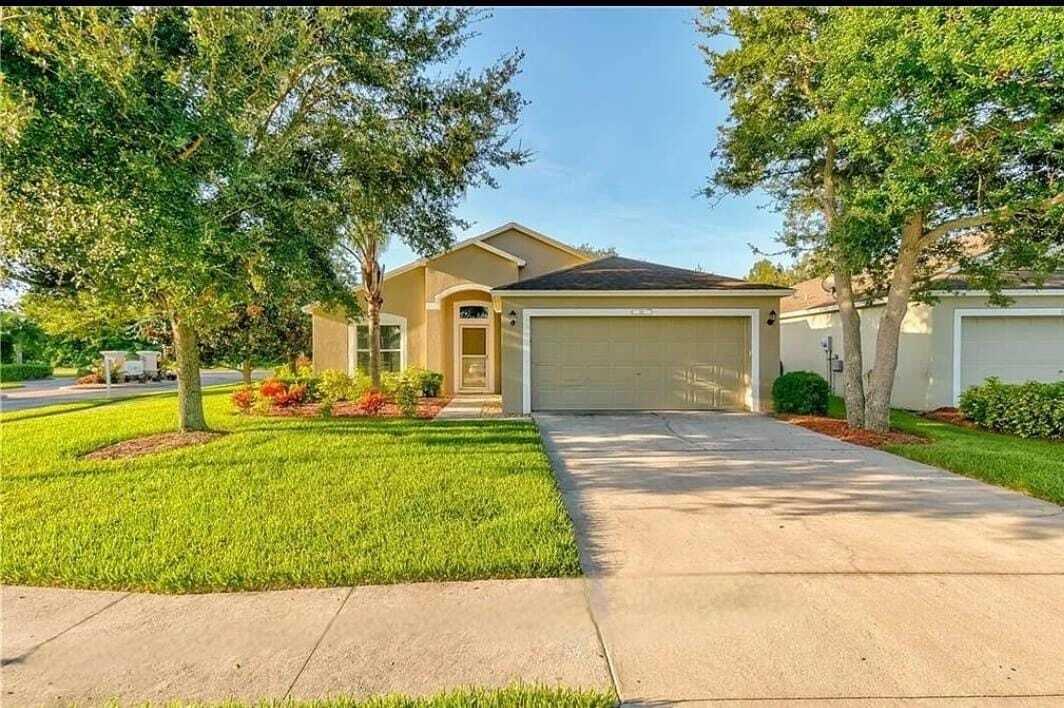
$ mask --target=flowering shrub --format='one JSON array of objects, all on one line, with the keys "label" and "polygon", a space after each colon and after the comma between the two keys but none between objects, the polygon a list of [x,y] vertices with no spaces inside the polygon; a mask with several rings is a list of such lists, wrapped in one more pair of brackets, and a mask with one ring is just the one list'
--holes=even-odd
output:
[{"label": "flowering shrub", "polygon": [[291,407],[301,404],[307,399],[308,391],[308,387],[304,384],[293,384],[288,386],[284,393],[273,397],[274,406],[281,408]]},{"label": "flowering shrub", "polygon": [[243,413],[249,413],[256,400],[256,391],[251,387],[246,387],[234,391],[231,395],[231,400],[232,404],[237,411]]},{"label": "flowering shrub", "polygon": [[358,401],[358,406],[362,411],[368,415],[375,416],[380,414],[387,402],[387,400],[383,393],[371,390],[364,393]]},{"label": "flowering shrub", "polygon": [[1004,384],[992,376],[979,386],[970,388],[961,395],[960,409],[966,417],[982,427],[992,430],[1027,437],[1064,438],[1064,382],[1050,383],[1029,382],[1022,384]]},{"label": "flowering shrub", "polygon": [[105,383],[105,379],[103,375],[98,372],[90,372],[76,379],[75,383],[79,385],[94,384],[98,384]]},{"label": "flowering shrub", "polygon": [[319,394],[318,390],[322,379],[314,373],[313,367],[309,365],[303,366],[298,366],[295,373],[287,364],[277,368],[275,372],[275,378],[290,386],[294,384],[300,384],[305,386],[307,390],[306,395],[306,400],[311,401],[315,401],[319,399]]},{"label": "flowering shrub", "polygon": [[259,392],[262,396],[275,400],[279,397],[284,397],[287,393],[287,384],[278,378],[271,378],[262,382],[260,386]]}]

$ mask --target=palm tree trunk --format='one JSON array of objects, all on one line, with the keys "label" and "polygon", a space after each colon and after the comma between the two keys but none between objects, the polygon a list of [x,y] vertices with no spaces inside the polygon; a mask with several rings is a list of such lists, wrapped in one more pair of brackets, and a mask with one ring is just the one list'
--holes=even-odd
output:
[{"label": "palm tree trunk", "polygon": [[245,359],[242,363],[241,368],[242,379],[245,386],[250,386],[252,383],[252,372],[253,368],[250,360]]},{"label": "palm tree trunk", "polygon": [[207,430],[203,407],[200,374],[200,356],[198,336],[194,329],[182,318],[175,316],[172,322],[175,350],[175,356],[178,374],[178,402],[179,428],[182,432]]},{"label": "palm tree trunk", "polygon": [[371,384],[374,389],[379,389],[381,384],[380,317],[381,310],[383,303],[383,272],[377,257],[376,243],[372,242],[363,252],[364,261],[361,265],[363,284],[365,290],[369,332],[369,372],[371,380]]}]

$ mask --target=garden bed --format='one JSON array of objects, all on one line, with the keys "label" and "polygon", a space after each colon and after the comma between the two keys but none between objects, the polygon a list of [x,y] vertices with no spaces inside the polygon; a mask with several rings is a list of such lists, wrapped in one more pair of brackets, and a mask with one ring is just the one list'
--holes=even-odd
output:
[{"label": "garden bed", "polygon": [[[393,401],[389,401],[376,413],[370,413],[354,401],[341,401],[332,405],[331,416],[336,417],[359,417],[396,418],[403,417],[397,404]],[[422,419],[434,419],[444,407],[451,401],[451,397],[445,396],[423,397],[417,401],[417,413],[412,417]],[[276,407],[272,408],[267,415],[273,416],[302,417],[319,417],[323,415],[321,403],[309,403],[285,408]]]},{"label": "garden bed", "polygon": [[210,431],[191,431],[166,433],[130,439],[94,450],[84,455],[81,459],[90,460],[110,460],[130,458],[196,445],[202,445],[223,435],[225,433]]},{"label": "garden bed", "polygon": [[890,445],[905,444],[924,444],[929,442],[926,438],[916,435],[895,430],[885,433],[880,433],[858,428],[853,428],[844,421],[824,416],[780,414],[778,418],[819,433],[824,434],[849,443],[880,449]]},{"label": "garden bed", "polygon": [[941,407],[934,410],[921,413],[922,417],[933,420],[959,426],[971,428],[979,428],[974,422],[966,418],[960,410],[954,407]]}]

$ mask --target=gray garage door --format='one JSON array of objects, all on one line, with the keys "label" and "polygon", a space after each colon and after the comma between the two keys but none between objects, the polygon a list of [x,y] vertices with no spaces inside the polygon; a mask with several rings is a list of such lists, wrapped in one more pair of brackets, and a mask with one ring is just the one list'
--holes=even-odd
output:
[{"label": "gray garage door", "polygon": [[1050,382],[1064,379],[1064,316],[997,316],[993,317],[964,317],[962,321],[961,376],[961,391],[981,383],[990,376],[996,376],[1005,382],[1016,383],[1033,380]]},{"label": "gray garage door", "polygon": [[548,317],[532,319],[531,346],[531,389],[533,410],[601,410],[744,409],[749,380],[749,318],[738,317]]}]

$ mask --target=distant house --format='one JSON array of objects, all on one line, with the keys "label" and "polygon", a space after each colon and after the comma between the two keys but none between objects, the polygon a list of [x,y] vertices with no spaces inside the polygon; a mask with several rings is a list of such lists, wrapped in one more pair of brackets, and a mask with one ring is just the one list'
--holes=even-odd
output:
[{"label": "distant house", "polygon": [[[993,375],[1007,382],[1064,380],[1064,272],[1037,285],[1018,273],[1010,276],[1006,293],[1013,301],[1008,307],[992,307],[985,292],[969,289],[965,280],[946,273],[936,278],[934,290],[939,300],[935,305],[911,304],[903,321],[893,405],[918,411],[956,405],[961,392]],[[793,294],[781,300],[781,353],[784,370],[809,370],[828,375],[828,364],[822,341],[830,335],[834,352],[842,357],[843,345],[840,319],[828,279],[814,279],[795,284]],[[875,338],[884,307],[881,299],[860,306],[862,321],[862,345],[865,367],[870,368],[874,359]],[[835,374],[835,389],[841,394],[843,377]]]},{"label": "distant house", "polygon": [[[459,243],[436,257],[415,261],[386,273],[381,334],[383,366],[392,371],[415,365],[443,372],[445,393],[501,393],[504,410],[515,414],[541,410],[606,409],[715,409],[760,410],[768,403],[771,386],[779,371],[779,327],[776,320],[781,298],[791,290],[695,271],[613,256],[595,260],[580,250],[524,226],[510,223]],[[362,321],[312,308],[314,367],[352,372],[368,367],[368,326]]]}]

